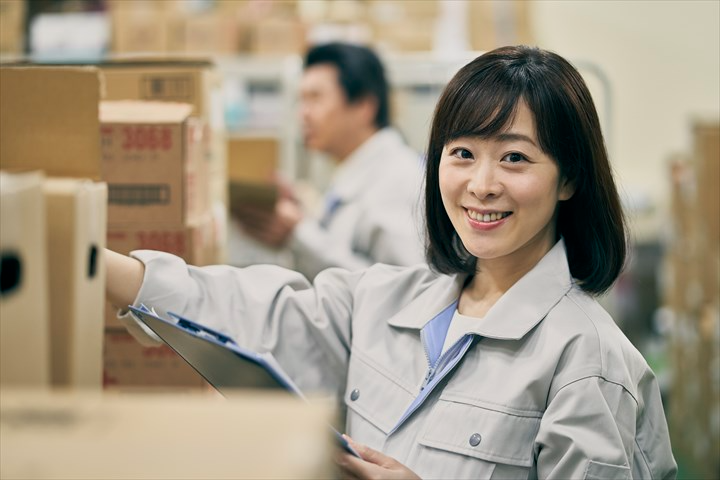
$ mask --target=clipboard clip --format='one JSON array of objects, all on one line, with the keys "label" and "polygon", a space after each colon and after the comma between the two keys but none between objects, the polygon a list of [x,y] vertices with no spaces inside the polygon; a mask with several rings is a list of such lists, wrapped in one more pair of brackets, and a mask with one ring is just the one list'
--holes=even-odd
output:
[{"label": "clipboard clip", "polygon": [[177,314],[171,312],[167,312],[169,316],[170,316],[177,320],[176,325],[196,335],[214,340],[222,344],[231,344],[235,345],[236,343],[232,338],[216,331],[187,319]]}]

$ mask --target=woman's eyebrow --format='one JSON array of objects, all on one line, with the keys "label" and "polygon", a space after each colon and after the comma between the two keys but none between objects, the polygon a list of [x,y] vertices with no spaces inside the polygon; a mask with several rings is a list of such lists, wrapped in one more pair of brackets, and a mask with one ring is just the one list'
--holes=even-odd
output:
[{"label": "woman's eyebrow", "polygon": [[505,142],[514,141],[523,141],[529,143],[536,148],[539,148],[535,142],[532,138],[527,136],[523,134],[510,132],[506,132],[504,133],[499,133],[494,137],[499,141]]}]

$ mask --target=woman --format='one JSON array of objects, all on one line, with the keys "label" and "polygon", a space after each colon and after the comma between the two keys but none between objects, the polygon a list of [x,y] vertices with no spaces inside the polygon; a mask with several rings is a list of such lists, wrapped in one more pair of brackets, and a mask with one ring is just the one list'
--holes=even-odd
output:
[{"label": "woman", "polygon": [[592,297],[608,290],[621,271],[625,256],[624,221],[594,105],[583,79],[569,63],[554,53],[526,47],[504,47],[481,56],[460,70],[447,86],[437,106],[430,135],[426,177],[427,265],[407,268],[378,265],[354,273],[331,268],[317,276],[313,285],[296,273],[269,266],[195,268],[166,253],[134,251],[135,260],[110,254],[108,294],[118,305],[143,302],[161,311],[172,310],[202,321],[251,348],[271,350],[301,388],[331,390],[343,396],[347,410],[346,430],[363,459],[342,455],[338,460],[345,476],[363,478],[671,478],[676,474],[657,383],[646,362]]}]

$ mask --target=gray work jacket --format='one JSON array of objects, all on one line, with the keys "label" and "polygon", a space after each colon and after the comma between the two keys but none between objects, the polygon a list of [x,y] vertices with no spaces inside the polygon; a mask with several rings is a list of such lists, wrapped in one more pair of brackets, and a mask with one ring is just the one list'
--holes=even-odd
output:
[{"label": "gray work jacket", "polygon": [[377,132],[338,166],[325,199],[325,207],[319,218],[307,218],[300,222],[293,233],[289,246],[295,261],[295,269],[310,279],[327,268],[338,267],[349,270],[365,268],[376,263],[408,266],[423,262],[423,250],[421,212],[422,167],[419,154],[405,144],[398,132],[390,127]]},{"label": "gray work jacket", "polygon": [[[422,389],[429,367],[420,330],[440,312],[457,300],[467,277],[434,274],[426,265],[406,268],[377,265],[361,271],[328,270],[317,276],[313,285],[298,273],[271,266],[254,266],[243,269],[221,266],[194,268],[173,255],[147,251],[133,252],[146,266],[145,278],[137,300],[160,311],[175,311],[231,336],[240,344],[258,350],[270,350],[301,388],[335,391],[347,405],[346,430],[350,436],[397,459],[423,478],[532,478],[587,479],[673,478],[676,473],[658,386],[650,368],[605,311],[571,280],[563,241],[559,241],[539,263],[500,298],[472,333],[474,341],[452,372],[446,376],[412,415],[399,422]],[[136,325],[128,323],[128,328],[141,338]]]}]

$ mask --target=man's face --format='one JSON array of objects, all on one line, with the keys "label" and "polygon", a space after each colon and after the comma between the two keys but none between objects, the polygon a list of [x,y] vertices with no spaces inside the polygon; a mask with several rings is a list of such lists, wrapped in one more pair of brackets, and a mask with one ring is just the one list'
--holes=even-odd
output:
[{"label": "man's face", "polygon": [[304,72],[300,85],[301,115],[304,141],[307,148],[329,154],[337,158],[341,158],[346,154],[348,138],[352,138],[352,128],[358,128],[358,110],[357,105],[348,103],[346,96],[339,83],[337,67],[327,64],[319,64],[307,68]]}]

